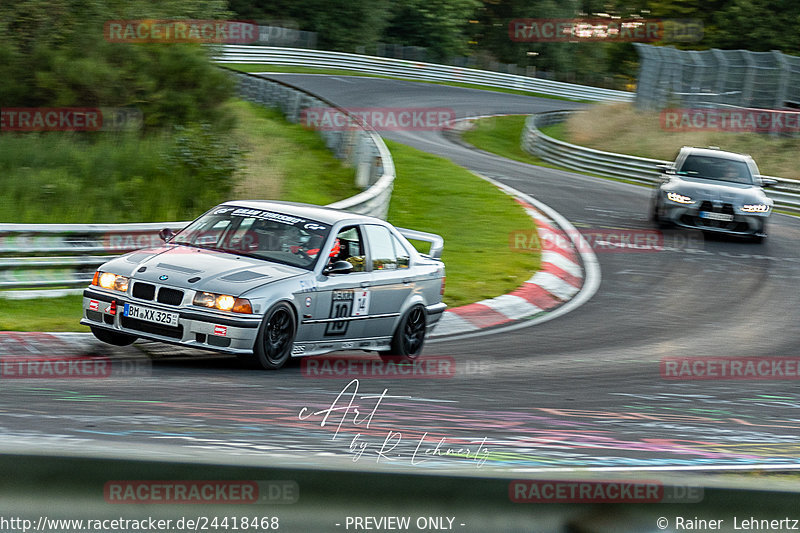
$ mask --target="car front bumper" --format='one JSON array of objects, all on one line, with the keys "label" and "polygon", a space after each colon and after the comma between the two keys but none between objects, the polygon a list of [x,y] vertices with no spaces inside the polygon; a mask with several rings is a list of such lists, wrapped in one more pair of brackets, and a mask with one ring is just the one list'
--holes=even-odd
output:
[{"label": "car front bumper", "polygon": [[[140,302],[124,294],[114,295],[89,288],[83,292],[83,317],[80,323],[84,325],[130,335],[145,339],[232,354],[252,354],[258,330],[261,324],[261,316],[249,316],[235,317],[205,312],[201,309],[191,309],[160,304],[151,301]],[[124,303],[166,312],[177,313],[179,317],[177,327],[166,326],[147,321],[123,316]],[[109,308],[112,302],[116,302],[116,312],[112,314]]]},{"label": "car front bumper", "polygon": [[[766,224],[771,212],[763,213],[744,214],[734,212],[732,220],[726,221],[701,217],[699,208],[695,206],[665,205],[659,215],[661,219],[680,227],[705,231],[747,236],[766,236]],[[723,214],[717,211],[712,211],[713,214]]]}]

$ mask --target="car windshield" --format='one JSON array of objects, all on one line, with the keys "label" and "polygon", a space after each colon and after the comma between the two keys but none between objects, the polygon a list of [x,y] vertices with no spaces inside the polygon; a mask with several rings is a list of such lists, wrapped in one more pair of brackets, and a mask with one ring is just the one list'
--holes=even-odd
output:
[{"label": "car windshield", "polygon": [[695,155],[690,155],[684,161],[677,173],[683,176],[696,177],[729,182],[733,183],[750,184],[754,183],[750,170],[746,162],[716,157]]},{"label": "car windshield", "polygon": [[170,242],[190,246],[210,249],[258,258],[307,269],[313,269],[317,257],[330,229],[330,225],[298,216],[266,210],[232,206],[219,206],[206,213],[178,233]]}]

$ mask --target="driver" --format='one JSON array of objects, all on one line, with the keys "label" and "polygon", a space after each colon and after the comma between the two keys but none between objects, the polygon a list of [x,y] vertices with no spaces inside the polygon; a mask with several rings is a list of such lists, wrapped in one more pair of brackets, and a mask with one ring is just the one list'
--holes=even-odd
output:
[{"label": "driver", "polygon": [[728,181],[737,182],[741,182],[743,181],[736,164],[732,163],[728,163],[725,167],[723,177],[724,180]]},{"label": "driver", "polygon": [[[302,251],[307,255],[314,258],[319,254],[322,238],[321,236],[314,239],[309,240],[309,242],[304,245],[309,247],[308,249],[302,250],[303,247],[299,246],[292,246],[290,250],[294,253]],[[333,246],[329,254],[329,258],[333,258],[340,254],[341,248],[340,240],[336,238]],[[314,249],[310,247],[314,245]]]}]

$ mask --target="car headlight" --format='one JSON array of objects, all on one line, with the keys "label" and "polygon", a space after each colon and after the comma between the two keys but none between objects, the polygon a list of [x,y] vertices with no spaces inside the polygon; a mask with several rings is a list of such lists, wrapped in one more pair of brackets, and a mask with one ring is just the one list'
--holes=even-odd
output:
[{"label": "car headlight", "polygon": [[194,305],[218,309],[224,311],[230,311],[240,313],[252,314],[252,306],[248,299],[238,298],[228,295],[205,292],[197,292],[193,300]]},{"label": "car headlight", "polygon": [[769,206],[765,204],[746,204],[741,207],[741,210],[745,212],[756,213],[761,213],[769,211]]},{"label": "car headlight", "polygon": [[684,204],[691,204],[695,203],[691,197],[674,192],[667,192],[667,199],[674,202]]},{"label": "car headlight", "polygon": [[123,292],[127,292],[129,283],[129,278],[124,276],[118,275],[108,272],[96,271],[91,284],[105,289]]}]

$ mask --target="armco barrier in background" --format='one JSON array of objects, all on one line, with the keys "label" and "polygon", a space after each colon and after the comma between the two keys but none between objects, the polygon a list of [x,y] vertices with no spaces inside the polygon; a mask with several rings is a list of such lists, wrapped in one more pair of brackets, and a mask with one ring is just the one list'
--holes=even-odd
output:
[{"label": "armco barrier in background", "polygon": [[[549,163],[580,171],[652,185],[659,183],[661,172],[658,166],[672,163],[669,161],[645,158],[596,150],[572,144],[549,137],[540,131],[539,127],[563,122],[573,111],[555,111],[531,115],[527,120],[522,134],[521,143],[523,150]],[[779,181],[777,186],[766,189],[766,193],[774,200],[777,208],[800,213],[800,181],[770,176],[763,176]]]},{"label": "armco barrier in background", "polygon": [[[65,290],[52,288],[74,288],[88,285],[97,267],[116,256],[139,248],[160,245],[158,231],[166,226],[177,231],[189,222],[168,222],[137,224],[0,224],[0,289],[38,289],[34,291],[6,291],[0,294],[5,297],[56,296],[64,294]],[[320,131],[328,147],[335,155],[355,170],[355,182],[365,190],[352,197],[333,203],[329,207],[385,218],[387,213],[395,176],[392,157],[379,135],[368,127],[361,125],[357,128],[340,131]],[[237,78],[239,94],[245,99],[270,107],[279,107],[291,122],[298,123],[303,110],[310,107],[334,108],[343,113],[348,113],[330,102],[289,84],[249,74],[230,71]]]},{"label": "armco barrier in background", "polygon": [[460,67],[348,53],[290,48],[267,47],[240,45],[222,45],[214,60],[220,63],[257,63],[287,66],[297,66],[330,69],[341,69],[365,73],[419,80],[468,83],[485,86],[529,91],[544,94],[590,101],[632,101],[635,97],[634,93],[554,81],[524,76]]}]

